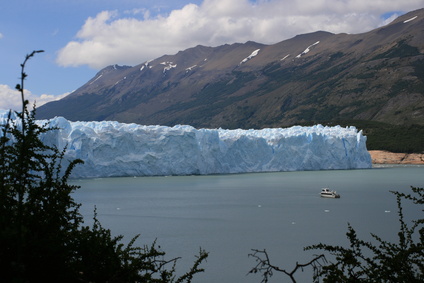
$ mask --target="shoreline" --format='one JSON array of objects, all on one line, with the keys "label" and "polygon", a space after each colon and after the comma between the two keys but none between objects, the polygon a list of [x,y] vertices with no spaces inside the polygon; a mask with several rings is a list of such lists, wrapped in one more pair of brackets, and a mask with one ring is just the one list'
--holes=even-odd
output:
[{"label": "shoreline", "polygon": [[420,165],[424,165],[424,154],[422,153],[414,153],[410,154],[406,153],[393,153],[388,151],[378,150],[371,150],[367,152],[369,152],[371,156],[372,162],[372,164],[403,164]]}]

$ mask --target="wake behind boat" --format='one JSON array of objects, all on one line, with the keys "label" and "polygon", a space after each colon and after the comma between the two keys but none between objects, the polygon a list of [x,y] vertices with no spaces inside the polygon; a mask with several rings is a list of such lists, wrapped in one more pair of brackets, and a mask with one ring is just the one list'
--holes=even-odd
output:
[{"label": "wake behind boat", "polygon": [[321,191],[320,195],[321,197],[330,198],[340,198],[340,195],[335,192],[337,191],[332,191],[328,188],[323,188]]}]

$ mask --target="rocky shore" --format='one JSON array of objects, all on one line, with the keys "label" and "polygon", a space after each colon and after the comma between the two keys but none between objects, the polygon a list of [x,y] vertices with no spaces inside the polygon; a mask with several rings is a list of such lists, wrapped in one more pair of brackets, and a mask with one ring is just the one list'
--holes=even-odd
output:
[{"label": "rocky shore", "polygon": [[386,151],[378,150],[370,150],[369,152],[371,156],[372,162],[374,164],[411,164],[424,165],[424,154],[420,154],[414,153],[415,154],[401,153],[394,153]]}]

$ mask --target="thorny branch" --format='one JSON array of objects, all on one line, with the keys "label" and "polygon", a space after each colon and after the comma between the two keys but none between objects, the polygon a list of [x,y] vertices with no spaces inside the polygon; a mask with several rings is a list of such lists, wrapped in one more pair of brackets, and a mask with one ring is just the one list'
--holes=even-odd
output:
[{"label": "thorny branch", "polygon": [[252,249],[253,253],[248,256],[256,259],[257,265],[248,272],[251,273],[261,273],[263,276],[262,283],[267,283],[270,277],[272,277],[274,271],[281,272],[289,276],[293,283],[297,282],[294,277],[294,275],[300,268],[303,272],[303,268],[310,266],[312,266],[315,271],[321,266],[322,266],[321,262],[325,263],[327,262],[324,254],[318,255],[309,262],[304,264],[300,264],[296,261],[296,265],[292,271],[287,271],[271,264],[269,256],[266,250],[262,250]]},{"label": "thorny branch", "polygon": [[22,101],[22,115],[24,115],[26,106],[26,103],[24,95],[24,81],[27,76],[27,75],[24,70],[25,70],[25,66],[27,61],[37,53],[41,53],[45,51],[43,50],[35,50],[28,54],[26,56],[24,62],[20,65],[21,67],[21,79],[20,77],[21,83],[16,85],[16,89],[20,92]]}]

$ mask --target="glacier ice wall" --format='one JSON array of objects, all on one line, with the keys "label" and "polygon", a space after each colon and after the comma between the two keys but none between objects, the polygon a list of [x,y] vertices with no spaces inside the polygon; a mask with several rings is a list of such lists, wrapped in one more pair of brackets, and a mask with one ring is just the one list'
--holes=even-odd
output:
[{"label": "glacier ice wall", "polygon": [[326,127],[319,125],[308,127],[275,128],[271,129],[253,130],[196,129],[190,126],[178,125],[173,127],[159,126],[147,126],[106,121],[100,122],[70,122],[60,116],[48,121],[38,121],[61,129],[43,135],[44,142],[57,145],[60,149],[67,146],[65,160],[81,158],[85,163],[74,168],[72,178],[86,178],[120,176],[148,176],[239,173],[250,172],[315,170],[371,168],[371,159],[366,147],[366,137],[354,127]]},{"label": "glacier ice wall", "polygon": [[61,148],[67,145],[68,149],[65,158],[69,159],[78,158],[84,160],[85,164],[76,167],[72,177],[81,178],[120,176],[188,175],[195,174],[215,174],[253,172],[366,168],[371,168],[371,159],[366,147],[366,137],[354,127],[345,128],[339,127],[324,127],[320,125],[309,127],[296,126],[288,129],[239,130],[208,129],[196,129],[190,126],[146,126],[113,122],[70,122],[61,117],[50,120],[51,125],[62,129],[44,137],[46,141],[57,144]]}]

